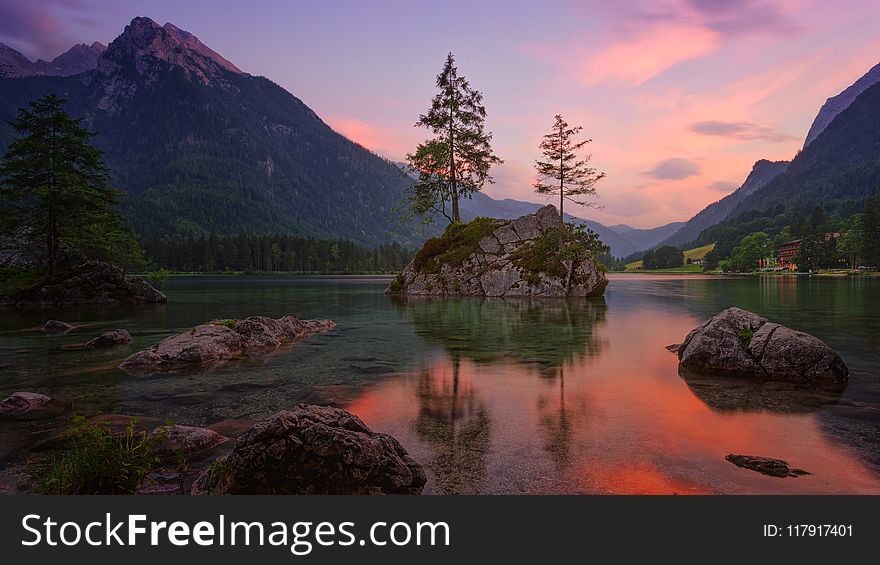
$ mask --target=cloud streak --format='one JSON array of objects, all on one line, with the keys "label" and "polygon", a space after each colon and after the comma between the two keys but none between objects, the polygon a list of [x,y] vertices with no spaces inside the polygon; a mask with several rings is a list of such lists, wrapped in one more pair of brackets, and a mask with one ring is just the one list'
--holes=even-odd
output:
[{"label": "cloud streak", "polygon": [[763,126],[749,122],[733,122],[718,120],[709,120],[695,123],[691,125],[691,130],[702,135],[725,137],[742,140],[762,140],[772,142],[782,142],[795,140],[797,137]]},{"label": "cloud streak", "polygon": [[659,162],[651,169],[645,172],[644,174],[653,178],[661,180],[681,180],[690,177],[699,175],[700,171],[699,165],[694,161],[683,158],[669,158]]}]

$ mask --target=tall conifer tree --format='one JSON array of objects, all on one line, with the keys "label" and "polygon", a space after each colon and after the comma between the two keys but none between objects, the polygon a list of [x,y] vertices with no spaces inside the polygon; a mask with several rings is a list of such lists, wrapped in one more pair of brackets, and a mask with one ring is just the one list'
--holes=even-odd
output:
[{"label": "tall conifer tree", "polygon": [[12,126],[22,137],[12,142],[0,167],[0,231],[3,251],[20,258],[20,262],[44,269],[48,281],[52,282],[60,268],[68,264],[88,259],[100,259],[125,266],[136,264],[142,259],[142,251],[119,211],[118,191],[109,186],[109,173],[102,159],[102,153],[89,143],[94,135],[81,125],[81,120],[70,117],[62,108],[64,101],[53,94],[31,102],[28,109],[21,109]]},{"label": "tall conifer tree", "polygon": [[564,224],[564,205],[565,199],[580,205],[592,205],[582,197],[596,195],[595,185],[606,175],[589,166],[591,155],[586,155],[583,159],[578,159],[578,152],[593,140],[589,139],[578,142],[573,139],[583,130],[580,126],[571,127],[560,115],[556,115],[552,131],[544,136],[540,146],[544,160],[537,160],[535,164],[540,179],[534,185],[537,193],[558,196],[560,216]]},{"label": "tall conifer tree", "polygon": [[453,54],[449,53],[445,64],[436,81],[438,90],[427,113],[420,116],[416,126],[428,129],[436,136],[419,145],[414,153],[407,155],[410,170],[419,176],[407,197],[403,215],[408,219],[418,215],[429,222],[439,212],[451,222],[461,221],[459,202],[460,198],[469,198],[475,192],[480,191],[485,184],[493,182],[489,172],[493,165],[502,163],[501,159],[494,155],[491,148],[492,134],[485,130],[485,111],[482,94],[471,87],[467,79],[458,73]]}]

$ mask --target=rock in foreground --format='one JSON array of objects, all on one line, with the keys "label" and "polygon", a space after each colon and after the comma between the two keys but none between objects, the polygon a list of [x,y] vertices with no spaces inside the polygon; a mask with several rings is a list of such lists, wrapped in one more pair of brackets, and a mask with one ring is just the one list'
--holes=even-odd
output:
[{"label": "rock in foreground", "polygon": [[241,320],[218,320],[198,326],[192,330],[165,339],[153,346],[130,356],[120,364],[119,368],[131,373],[149,373],[188,368],[200,368],[222,361],[231,360],[279,346],[290,341],[334,328],[336,324],[329,320],[300,320],[293,314],[277,319],[261,316],[254,316]]},{"label": "rock in foreground", "polygon": [[749,469],[770,476],[783,478],[788,477],[796,477],[811,474],[801,469],[791,468],[786,461],[771,458],[743,455],[729,454],[724,458],[728,461],[739,467]]},{"label": "rock in foreground", "polygon": [[0,297],[0,304],[17,306],[38,305],[113,304],[132,304],[163,303],[167,302],[167,297],[143,279],[127,277],[118,267],[100,261],[92,260],[72,268],[61,276],[57,281],[50,284],[43,284],[26,290],[14,296]]},{"label": "rock in foreground", "polygon": [[816,386],[823,389],[835,391],[844,389],[848,382],[848,369],[839,355],[818,338],[771,322],[754,313],[734,307],[723,311],[690,332],[677,350],[680,369],[699,374],[724,375],[753,377],[761,380],[787,382],[805,386]]},{"label": "rock in foreground", "polygon": [[562,225],[556,207],[546,205],[535,213],[512,220],[497,220],[478,218],[466,224],[456,224],[449,227],[443,236],[429,240],[402,273],[391,284],[385,293],[411,295],[515,297],[519,296],[572,297],[600,296],[604,291],[608,281],[591,254],[583,249],[579,238],[570,227]]},{"label": "rock in foreground", "polygon": [[66,333],[76,329],[74,325],[58,320],[49,320],[41,327],[41,331],[47,334]]},{"label": "rock in foreground", "polygon": [[172,424],[158,427],[151,432],[150,437],[156,441],[153,451],[157,456],[163,459],[172,459],[177,457],[182,450],[188,460],[196,459],[200,455],[209,451],[228,440],[229,439],[212,430],[205,428]]},{"label": "rock in foreground", "polygon": [[279,412],[240,437],[232,451],[212,464],[211,468],[203,473],[192,487],[192,494],[419,494],[426,483],[425,473],[394,438],[371,430],[355,416],[340,409],[310,405],[299,405],[292,410]]},{"label": "rock in foreground", "polygon": [[86,343],[85,346],[92,349],[97,348],[103,348],[127,345],[132,343],[133,339],[130,333],[124,329],[116,329],[104,333]]}]

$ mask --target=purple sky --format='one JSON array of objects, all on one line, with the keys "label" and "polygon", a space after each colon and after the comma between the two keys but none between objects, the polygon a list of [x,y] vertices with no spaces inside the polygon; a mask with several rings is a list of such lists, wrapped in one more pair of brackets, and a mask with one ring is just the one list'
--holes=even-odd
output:
[{"label": "purple sky", "polygon": [[51,58],[74,43],[111,42],[133,17],[141,15],[186,29],[246,72],[267,76],[300,97],[334,128],[385,156],[398,160],[427,134],[411,127],[433,95],[433,81],[448,51],[455,52],[460,70],[484,95],[496,152],[507,162],[494,172],[497,183],[486,190],[491,196],[543,201],[531,189],[538,143],[558,112],[582,127],[592,142],[593,165],[609,174],[599,187],[601,209],[571,210],[607,224],[624,223],[643,228],[686,218],[740,185],[756,159],[790,159],[801,146],[812,119],[826,98],[839,92],[880,61],[880,1],[811,0],[503,1],[429,3],[413,1],[264,1],[0,0],[0,40],[32,58]]}]

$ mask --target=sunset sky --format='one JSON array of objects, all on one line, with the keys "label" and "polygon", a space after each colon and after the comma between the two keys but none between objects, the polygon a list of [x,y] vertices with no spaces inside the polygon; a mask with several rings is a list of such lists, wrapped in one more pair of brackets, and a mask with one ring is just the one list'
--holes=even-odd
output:
[{"label": "sunset sky", "polygon": [[880,61],[880,1],[822,0],[490,1],[262,1],[0,0],[0,40],[32,58],[51,58],[78,42],[111,42],[134,16],[147,16],[162,24],[169,21],[192,33],[247,73],[267,76],[295,94],[337,130],[382,155],[398,161],[428,134],[412,126],[434,93],[434,80],[449,50],[455,53],[461,73],[483,92],[496,153],[507,162],[495,171],[496,184],[485,190],[492,196],[544,202],[531,188],[538,143],[558,112],[592,138],[593,164],[608,175],[599,188],[601,209],[570,211],[606,223],[650,227],[687,218],[740,185],[756,159],[790,159],[801,146],[812,119],[827,97],[835,95]]}]

